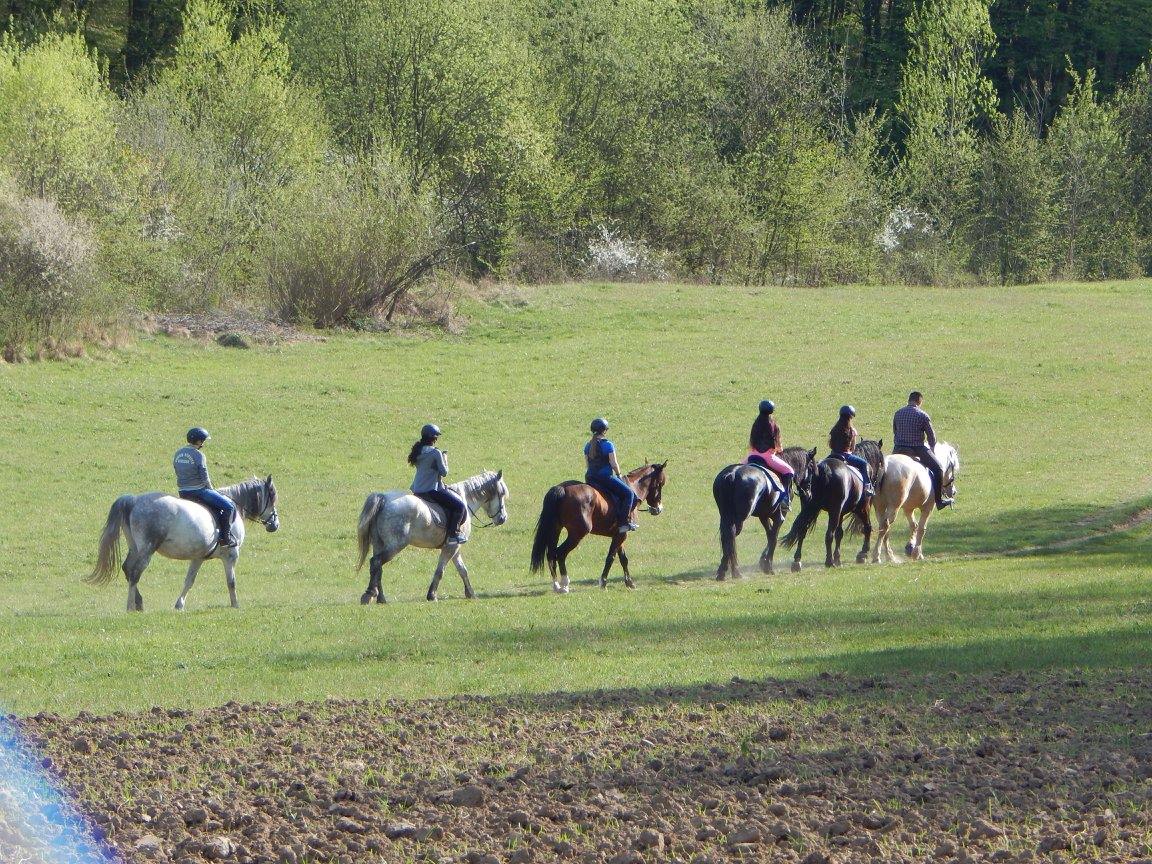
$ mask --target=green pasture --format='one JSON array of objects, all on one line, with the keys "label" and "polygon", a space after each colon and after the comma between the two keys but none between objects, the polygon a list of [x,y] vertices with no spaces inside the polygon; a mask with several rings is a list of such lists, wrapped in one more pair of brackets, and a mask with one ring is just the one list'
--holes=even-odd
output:
[{"label": "green pasture", "polygon": [[[564,286],[500,292],[463,303],[465,334],[347,335],[247,352],[157,337],[95,360],[0,366],[0,710],[69,712],[265,700],[578,690],[818,673],[1146,665],[1152,658],[1152,535],[1146,527],[1105,533],[1151,502],[1148,405],[1152,404],[1152,283],[938,290],[904,288],[742,289],[701,286]],[[890,415],[913,387],[922,390],[941,436],[957,445],[963,462],[957,510],[932,517],[924,563],[823,569],[822,534],[810,536],[803,573],[764,577],[752,566],[764,540],[758,524],[749,524],[740,545],[748,579],[720,586],[711,579],[720,556],[710,482],[720,466],[741,457],[758,400],[774,398],[787,443],[821,447],[841,403],[853,402],[865,437],[891,439]],[[147,612],[128,616],[122,579],[103,589],[83,585],[109,505],[119,494],[172,487],[170,457],[194,423],[214,433],[206,452],[217,484],[272,472],[280,491],[283,529],[273,536],[252,525],[237,570],[242,609],[230,610],[219,563],[205,564],[184,615],[173,611],[185,565],[156,557],[141,582]],[[455,477],[502,467],[512,491],[509,525],[477,531],[464,553],[480,598],[468,604],[454,571],[446,574],[440,604],[423,602],[435,558],[411,549],[385,568],[386,608],[358,606],[368,573],[355,571],[355,524],[365,493],[407,485],[406,449],[426,421],[440,423]],[[664,516],[646,517],[628,545],[638,590],[594,588],[607,541],[587,540],[571,558],[575,593],[557,598],[526,566],[540,498],[551,484],[580,474],[588,419],[606,415],[625,467],[669,459]],[[1011,550],[1096,536],[1055,551],[1022,555]]]}]

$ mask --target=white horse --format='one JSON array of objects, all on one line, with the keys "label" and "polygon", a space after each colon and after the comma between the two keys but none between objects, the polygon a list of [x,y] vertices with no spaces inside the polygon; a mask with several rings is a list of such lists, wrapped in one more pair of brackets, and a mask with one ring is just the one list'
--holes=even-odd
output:
[{"label": "white horse", "polygon": [[[895,454],[885,457],[884,471],[872,503],[878,519],[878,532],[872,560],[879,563],[884,551],[890,561],[896,561],[890,542],[890,530],[898,512],[902,510],[907,518],[911,535],[904,552],[915,561],[923,559],[922,547],[927,523],[936,506],[929,470],[909,456]],[[938,441],[933,451],[943,470],[942,491],[946,497],[954,497],[956,493],[956,477],[960,467],[957,449],[947,442]],[[918,520],[913,517],[917,509],[920,513]]]},{"label": "white horse", "polygon": [[122,530],[128,540],[129,552],[122,565],[128,584],[127,611],[143,611],[143,600],[137,584],[154,553],[173,559],[190,561],[183,589],[175,605],[176,610],[183,611],[186,597],[203,562],[210,558],[219,558],[223,562],[232,608],[238,608],[235,579],[235,564],[245,538],[244,519],[260,521],[270,533],[278,530],[277,493],[270,474],[264,481],[254,477],[243,482],[215,490],[234,501],[240,518],[233,521],[232,532],[236,546],[222,547],[217,545],[218,531],[215,514],[201,504],[160,492],[121,496],[112,505],[100,540],[97,564],[94,570],[84,581],[97,585],[106,584],[121,565],[120,538]]},{"label": "white horse", "polygon": [[[452,560],[463,581],[466,597],[471,600],[475,596],[460,551],[460,544],[447,544],[446,522],[443,510],[406,491],[392,491],[381,493],[370,493],[363,506],[358,525],[359,558],[356,569],[362,568],[371,544],[373,554],[370,560],[370,582],[361,599],[361,604],[369,604],[374,597],[379,604],[387,602],[381,586],[382,566],[397,556],[406,546],[440,550],[439,560],[427,594],[428,601],[437,600],[437,590],[447,563]],[[481,507],[495,526],[507,521],[506,502],[508,490],[500,472],[488,471],[446,487],[463,498],[468,510],[460,532],[470,538],[472,518]]]}]

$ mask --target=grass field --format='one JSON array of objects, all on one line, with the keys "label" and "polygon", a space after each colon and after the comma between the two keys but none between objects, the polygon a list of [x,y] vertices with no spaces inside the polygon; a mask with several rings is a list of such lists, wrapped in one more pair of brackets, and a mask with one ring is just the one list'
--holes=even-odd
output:
[{"label": "grass field", "polygon": [[[1006,289],[747,289],[663,286],[589,286],[533,289],[463,304],[470,323],[463,336],[359,336],[242,351],[155,337],[96,360],[0,367],[0,495],[5,515],[0,553],[0,710],[69,712],[258,700],[521,692],[692,684],[738,676],[806,676],[822,671],[950,670],[1147,665],[1152,658],[1152,541],[1147,527],[1111,534],[1049,554],[1001,556],[1004,551],[1099,534],[1150,503],[1146,406],[1152,402],[1152,284],[1133,282]],[[774,398],[787,443],[823,447],[839,404],[852,402],[864,436],[890,438],[890,414],[913,386],[922,390],[941,436],[957,445],[963,462],[958,509],[932,517],[924,563],[823,570],[820,537],[808,544],[805,572],[718,586],[712,579],[719,553],[710,482],[719,467],[741,456],[758,399]],[[144,577],[145,615],[126,615],[122,580],[103,590],[83,585],[109,505],[118,494],[171,487],[170,456],[194,423],[214,433],[206,452],[217,484],[271,472],[280,488],[282,531],[270,536],[254,525],[237,568],[242,610],[229,610],[219,564],[206,564],[183,616],[172,611],[184,565],[156,558]],[[445,575],[446,603],[423,602],[434,559],[413,549],[384,569],[390,607],[359,607],[367,572],[354,573],[356,517],[366,492],[407,485],[406,451],[422,422],[439,422],[456,478],[502,467],[512,491],[509,525],[478,531],[465,552],[479,599],[467,604],[455,573]],[[574,594],[558,598],[526,570],[532,530],[545,489],[580,472],[587,421],[606,415],[626,468],[648,459],[669,459],[665,515],[645,519],[629,545],[638,591],[594,589],[606,542],[595,538],[573,554]],[[763,546],[758,524],[740,538],[746,565]]]}]

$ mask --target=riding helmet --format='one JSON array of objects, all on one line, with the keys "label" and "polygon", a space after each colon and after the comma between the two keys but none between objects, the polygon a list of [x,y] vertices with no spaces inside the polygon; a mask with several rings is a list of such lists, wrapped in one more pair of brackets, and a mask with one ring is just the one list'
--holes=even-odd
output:
[{"label": "riding helmet", "polygon": [[840,408],[839,414],[841,418],[848,417],[856,417],[856,409],[850,405],[845,405]]},{"label": "riding helmet", "polygon": [[424,425],[421,430],[421,439],[427,439],[440,436],[441,432],[440,428],[434,424],[429,423]]},{"label": "riding helmet", "polygon": [[207,430],[201,427],[193,427],[187,431],[186,439],[189,444],[194,444],[204,442],[211,438]]},{"label": "riding helmet", "polygon": [[607,421],[603,418],[595,418],[590,425],[590,431],[593,433],[600,433],[608,430],[609,427]]},{"label": "riding helmet", "polygon": [[775,408],[775,404],[770,400],[766,399],[759,402],[759,412],[770,414],[774,412]]}]

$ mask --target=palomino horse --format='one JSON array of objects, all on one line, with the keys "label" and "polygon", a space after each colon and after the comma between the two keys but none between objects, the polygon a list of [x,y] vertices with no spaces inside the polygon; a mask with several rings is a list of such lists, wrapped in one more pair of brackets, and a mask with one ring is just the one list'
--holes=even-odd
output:
[{"label": "palomino horse", "polygon": [[[733,578],[741,578],[737,557],[736,538],[740,533],[746,519],[753,516],[759,518],[766,532],[767,545],[760,557],[760,569],[767,574],[773,574],[773,560],[780,528],[787,513],[779,506],[783,496],[777,484],[784,481],[773,472],[776,481],[771,480],[764,469],[753,464],[741,463],[727,466],[718,473],[713,484],[713,493],[720,515],[720,537],[722,556],[716,575],[717,580],[724,580],[730,570]],[[795,472],[787,482],[794,483],[802,499],[807,497],[815,464],[816,449],[808,451],[801,447],[789,447],[780,452],[780,456]]]},{"label": "palomino horse", "polygon": [[112,504],[100,541],[96,568],[84,581],[96,585],[107,584],[120,564],[120,535],[122,530],[128,539],[129,550],[122,566],[128,585],[127,611],[143,611],[143,602],[138,583],[153,554],[158,553],[167,558],[190,561],[183,589],[174,607],[181,612],[202,563],[209,558],[219,558],[223,562],[232,608],[238,608],[235,577],[235,565],[245,538],[244,519],[261,522],[269,533],[278,530],[277,493],[270,474],[264,481],[254,477],[240,483],[215,490],[233,501],[241,518],[234,521],[231,533],[237,544],[232,547],[217,547],[218,532],[215,515],[200,504],[159,492],[121,496]]},{"label": "palomino horse", "polygon": [[[879,562],[884,552],[890,561],[896,561],[890,542],[890,531],[898,512],[903,511],[907,519],[911,533],[904,552],[915,561],[923,558],[922,546],[927,523],[935,507],[930,474],[924,466],[909,456],[897,454],[886,456],[884,471],[873,503],[878,523],[876,540],[872,561]],[[942,492],[948,498],[956,495],[956,476],[960,467],[958,452],[950,443],[940,441],[935,445],[934,454],[943,469]],[[919,520],[914,519],[915,510],[920,510]]]},{"label": "palomino horse", "polygon": [[[440,550],[439,560],[427,594],[427,601],[437,601],[437,591],[447,562],[452,561],[462,579],[466,597],[473,600],[475,596],[460,551],[460,544],[446,544],[446,520],[442,509],[407,491],[391,491],[383,493],[370,493],[366,498],[359,520],[357,533],[359,548],[358,570],[362,567],[371,545],[373,554],[370,560],[370,580],[360,602],[368,605],[374,597],[380,605],[387,602],[381,586],[382,566],[397,556],[407,546]],[[446,487],[465,500],[468,511],[460,530],[466,536],[470,535],[472,518],[481,507],[495,525],[502,525],[507,521],[506,500],[509,491],[502,477],[502,471],[494,472],[488,471]]]},{"label": "palomino horse", "polygon": [[[840,547],[844,532],[843,521],[846,516],[851,516],[852,531],[860,530],[864,537],[863,547],[856,557],[857,563],[865,563],[870,546],[871,526],[868,511],[868,500],[864,494],[862,479],[857,471],[838,458],[827,458],[817,466],[811,484],[811,491],[790,531],[782,540],[783,546],[796,549],[792,566],[793,573],[802,570],[802,547],[804,539],[822,510],[828,512],[828,525],[825,538],[826,548],[825,567],[841,566]],[[854,450],[868,462],[872,478],[879,478],[883,471],[882,441],[861,441]]]},{"label": "palomino horse", "polygon": [[[553,591],[567,594],[571,588],[566,566],[566,557],[589,533],[612,538],[599,583],[601,588],[606,588],[608,574],[614,559],[618,555],[624,574],[625,585],[630,589],[635,587],[628,568],[628,560],[622,548],[628,535],[617,531],[614,505],[591,485],[578,481],[567,481],[553,487],[546,493],[537,526],[531,555],[531,573],[539,572],[546,559],[553,582]],[[647,505],[648,512],[658,516],[662,510],[661,497],[666,478],[665,463],[646,464],[621,477]],[[568,531],[563,545],[558,542],[562,529]]]}]

